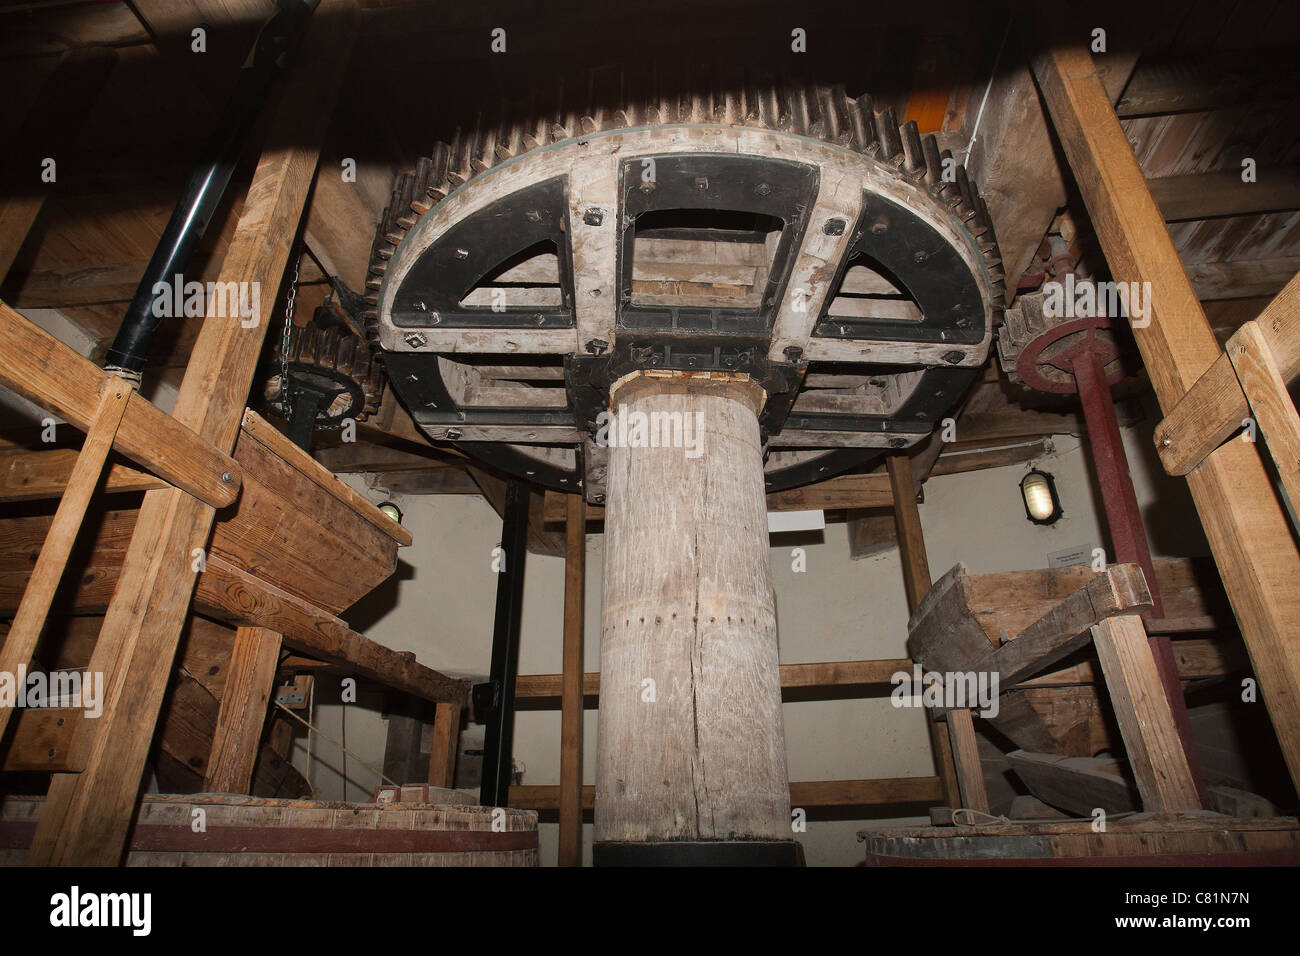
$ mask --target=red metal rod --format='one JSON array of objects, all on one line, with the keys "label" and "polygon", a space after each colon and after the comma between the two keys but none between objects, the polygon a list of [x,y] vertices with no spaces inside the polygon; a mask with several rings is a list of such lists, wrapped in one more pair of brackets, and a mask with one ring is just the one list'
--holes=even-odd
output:
[{"label": "red metal rod", "polygon": [[[1117,563],[1136,563],[1142,568],[1153,600],[1153,609],[1142,617],[1164,617],[1163,606],[1109,387],[1100,357],[1093,348],[1085,346],[1074,352],[1072,366],[1083,410],[1095,469],[1101,490],[1106,519]],[[1148,636],[1149,643],[1185,754],[1203,806],[1208,806],[1207,795],[1170,639],[1166,636]]]}]

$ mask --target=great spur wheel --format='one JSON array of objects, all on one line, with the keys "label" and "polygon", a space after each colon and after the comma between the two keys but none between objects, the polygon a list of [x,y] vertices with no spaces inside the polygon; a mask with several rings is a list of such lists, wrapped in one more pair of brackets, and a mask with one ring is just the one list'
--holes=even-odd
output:
[{"label": "great spur wheel", "polygon": [[375,241],[368,290],[367,334],[381,347],[390,380],[418,426],[431,438],[543,486],[603,500],[606,451],[595,439],[612,382],[641,369],[745,373],[763,385],[767,398],[760,417],[768,491],[826,478],[922,440],[969,386],[985,361],[1003,309],[1003,273],[988,213],[958,163],[912,123],[899,126],[890,108],[877,114],[869,96],[849,97],[840,86],[735,84],[678,93],[661,87],[617,109],[600,108],[574,93],[535,97],[530,121],[477,128],[433,149],[413,172],[400,176]]}]

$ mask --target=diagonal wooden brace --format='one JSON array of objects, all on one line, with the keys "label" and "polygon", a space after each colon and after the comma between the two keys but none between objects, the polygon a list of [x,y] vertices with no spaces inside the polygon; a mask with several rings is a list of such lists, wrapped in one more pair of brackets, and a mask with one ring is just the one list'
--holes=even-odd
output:
[{"label": "diagonal wooden brace", "polygon": [[[92,496],[99,483],[105,462],[133,391],[124,380],[102,382],[98,408],[30,577],[21,602],[0,654],[0,674],[16,675],[29,664],[38,644],[52,601],[57,590]],[[11,707],[0,707],[0,739],[13,712]]]}]

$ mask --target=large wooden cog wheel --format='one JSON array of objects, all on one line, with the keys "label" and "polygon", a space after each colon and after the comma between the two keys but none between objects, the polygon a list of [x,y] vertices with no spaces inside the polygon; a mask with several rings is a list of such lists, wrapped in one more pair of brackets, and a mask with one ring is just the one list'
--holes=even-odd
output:
[{"label": "large wooden cog wheel", "polygon": [[818,480],[923,439],[966,389],[985,360],[1002,311],[1002,272],[987,215],[960,168],[928,138],[836,90],[801,90],[794,94],[768,92],[674,114],[713,122],[653,122],[675,116],[664,106],[477,133],[438,149],[398,185],[376,241],[371,284],[371,335],[383,349],[390,379],[417,423],[433,440],[457,443],[467,453],[539,484],[603,500],[607,450],[594,441],[612,382],[638,369],[748,373],[768,394],[760,420],[768,491]]}]

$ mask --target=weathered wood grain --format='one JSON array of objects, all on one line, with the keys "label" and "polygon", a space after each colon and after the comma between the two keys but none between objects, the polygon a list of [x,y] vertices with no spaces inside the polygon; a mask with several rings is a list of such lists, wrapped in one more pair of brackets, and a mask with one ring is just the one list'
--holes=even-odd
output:
[{"label": "weathered wood grain", "polygon": [[763,391],[742,375],[726,381],[702,377],[673,378],[639,374],[616,384],[612,400],[631,411],[702,414],[703,453],[692,460],[679,448],[610,448],[601,637],[601,692],[598,738],[596,841],[790,839],[790,808],[781,707],[774,598],[772,590],[758,417]]}]

